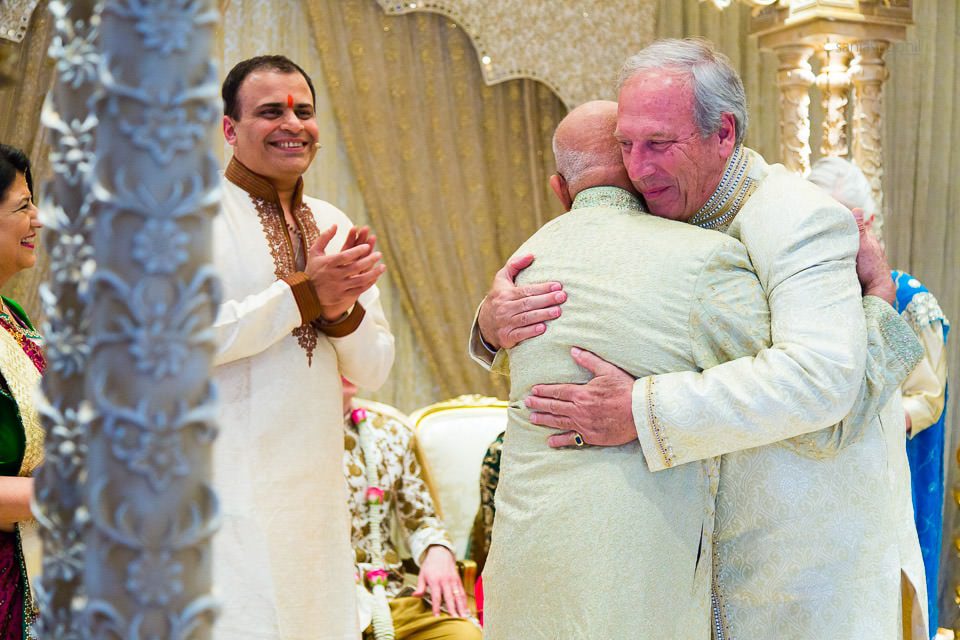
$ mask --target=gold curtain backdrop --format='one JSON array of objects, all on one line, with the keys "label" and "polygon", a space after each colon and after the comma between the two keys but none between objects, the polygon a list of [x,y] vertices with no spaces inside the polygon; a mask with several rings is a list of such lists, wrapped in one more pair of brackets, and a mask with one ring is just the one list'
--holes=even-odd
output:
[{"label": "gold curtain backdrop", "polygon": [[362,192],[371,224],[378,232],[404,310],[429,367],[426,372],[395,370],[394,376],[429,375],[444,397],[475,391],[505,397],[506,387],[466,358],[465,350],[475,307],[484,294],[493,274],[521,242],[561,210],[546,184],[554,166],[550,144],[553,130],[566,111],[560,100],[544,86],[531,80],[514,80],[493,86],[484,85],[475,50],[465,32],[447,18],[429,13],[388,17],[370,0],[347,0],[334,3],[306,3],[306,9],[318,44],[337,121]]},{"label": "gold curtain backdrop", "polygon": [[[497,0],[493,2],[478,2],[474,0],[432,0],[428,2],[398,2],[394,0],[376,0],[386,14],[395,15],[428,11],[445,15],[467,32],[482,62],[480,69],[485,82],[492,85],[510,79],[525,78],[536,79],[551,88],[569,108],[590,100],[614,98],[614,87],[619,69],[615,62],[624,59],[653,39],[657,6],[657,0],[578,0],[574,2],[532,2],[528,0]],[[597,33],[603,33],[603,46],[594,46]]]}]

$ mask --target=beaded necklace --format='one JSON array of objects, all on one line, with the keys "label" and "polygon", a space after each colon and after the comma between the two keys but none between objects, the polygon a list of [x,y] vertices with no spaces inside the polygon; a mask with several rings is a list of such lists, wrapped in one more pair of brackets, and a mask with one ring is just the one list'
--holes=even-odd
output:
[{"label": "beaded necklace", "polygon": [[750,177],[751,159],[749,154],[745,153],[742,145],[738,145],[729,159],[720,182],[710,198],[690,219],[690,223],[706,229],[716,229],[724,226],[738,213],[742,205],[758,187],[757,181]]},{"label": "beaded necklace", "polygon": [[382,454],[377,446],[373,427],[364,409],[358,408],[351,412],[351,420],[358,430],[360,445],[364,456],[365,476],[367,481],[366,500],[371,547],[370,568],[364,572],[364,578],[374,597],[372,613],[372,626],[376,640],[395,640],[395,631],[385,589],[387,584],[388,574],[383,556],[383,543],[381,533],[381,527],[386,510],[384,489],[380,487],[378,469]]},{"label": "beaded necklace", "polygon": [[46,366],[46,362],[41,348],[42,338],[39,334],[25,326],[13,313],[8,310],[5,303],[0,308],[0,324],[12,337],[29,358],[36,368],[42,374]]}]

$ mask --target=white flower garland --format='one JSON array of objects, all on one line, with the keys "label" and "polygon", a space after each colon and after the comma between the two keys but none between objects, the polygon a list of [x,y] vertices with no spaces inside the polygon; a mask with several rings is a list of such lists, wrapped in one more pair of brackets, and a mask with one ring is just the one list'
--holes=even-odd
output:
[{"label": "white flower garland", "polygon": [[367,489],[365,494],[371,545],[371,569],[366,570],[364,577],[374,597],[372,612],[372,626],[376,640],[395,640],[395,633],[392,617],[385,589],[388,575],[383,557],[383,543],[381,535],[381,526],[385,515],[386,507],[383,488],[379,486],[378,469],[382,455],[377,445],[374,430],[364,409],[358,408],[351,412],[351,419],[358,430],[360,444],[365,460],[365,475],[367,483]]}]

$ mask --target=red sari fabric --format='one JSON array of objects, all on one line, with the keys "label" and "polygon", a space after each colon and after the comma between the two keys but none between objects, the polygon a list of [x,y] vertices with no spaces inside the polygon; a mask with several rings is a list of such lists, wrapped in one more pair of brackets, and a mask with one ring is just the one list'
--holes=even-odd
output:
[{"label": "red sari fabric", "polygon": [[0,638],[7,639],[21,639],[25,637],[24,630],[24,598],[26,586],[23,576],[19,546],[16,533],[10,532],[0,532]]}]

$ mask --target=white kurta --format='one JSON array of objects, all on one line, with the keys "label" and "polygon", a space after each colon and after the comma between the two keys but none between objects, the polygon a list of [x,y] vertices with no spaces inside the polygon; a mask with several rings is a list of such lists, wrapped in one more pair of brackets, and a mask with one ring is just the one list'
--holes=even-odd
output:
[{"label": "white kurta", "polygon": [[[222,212],[214,222],[215,264],[223,281],[223,300],[215,324],[218,343],[214,373],[221,397],[220,432],[215,448],[214,475],[224,521],[214,543],[215,587],[224,607],[213,634],[220,640],[354,639],[358,637],[349,517],[341,461],[343,446],[340,372],[363,388],[378,388],[388,374],[394,355],[393,341],[374,286],[359,298],[366,314],[356,331],[339,339],[320,334],[311,361],[292,331],[301,324],[301,315],[290,286],[276,277],[274,259],[257,210],[247,192],[224,178]],[[342,212],[324,201],[304,197],[321,230],[337,223],[337,235],[328,246],[339,248],[352,224]]]},{"label": "white kurta", "polygon": [[770,304],[772,346],[753,357],[724,362],[720,359],[703,373],[680,372],[639,380],[634,390],[634,415],[643,452],[653,471],[723,453],[717,502],[714,596],[721,605],[716,612],[717,637],[726,640],[766,637],[773,629],[780,639],[823,638],[854,640],[864,637],[897,639],[901,628],[901,570],[916,588],[914,629],[923,629],[925,614],[922,567],[909,499],[909,475],[903,443],[903,417],[890,413],[888,399],[919,359],[919,344],[891,306],[871,296],[862,299],[855,269],[857,230],[849,212],[811,185],[778,165],[768,166],[757,155],[751,175],[760,185],[734,219],[728,233],[744,243]]}]

